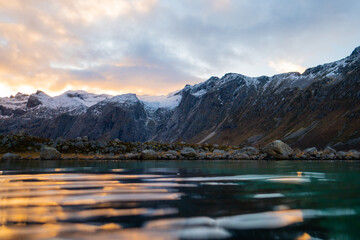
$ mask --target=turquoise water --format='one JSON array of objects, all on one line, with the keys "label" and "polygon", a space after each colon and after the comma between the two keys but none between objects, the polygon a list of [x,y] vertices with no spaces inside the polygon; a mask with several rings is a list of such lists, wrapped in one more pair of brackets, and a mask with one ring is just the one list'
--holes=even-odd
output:
[{"label": "turquoise water", "polygon": [[177,161],[70,161],[24,161],[0,162],[0,239],[186,239],[359,239],[360,233],[360,162],[353,161]]}]

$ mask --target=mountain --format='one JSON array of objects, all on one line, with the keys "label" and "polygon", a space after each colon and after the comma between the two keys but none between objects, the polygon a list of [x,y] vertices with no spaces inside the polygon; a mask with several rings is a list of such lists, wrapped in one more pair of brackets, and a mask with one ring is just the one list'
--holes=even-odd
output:
[{"label": "mountain", "polygon": [[91,139],[111,139],[118,138],[124,141],[145,141],[154,140],[164,142],[184,141],[198,143],[216,143],[238,145],[250,145],[261,146],[275,139],[281,139],[293,146],[302,148],[312,146],[320,147],[331,146],[339,149],[360,148],[360,46],[347,57],[338,61],[307,69],[304,73],[286,73],[273,76],[249,77],[239,74],[229,73],[221,78],[213,77],[204,82],[193,86],[187,85],[181,90],[165,96],[137,96],[133,94],[114,96],[93,94],[82,91],[69,91],[57,97],[51,97],[40,91],[29,96],[20,93],[9,98],[0,98],[0,134],[24,132],[34,135],[49,138],[87,136]]}]

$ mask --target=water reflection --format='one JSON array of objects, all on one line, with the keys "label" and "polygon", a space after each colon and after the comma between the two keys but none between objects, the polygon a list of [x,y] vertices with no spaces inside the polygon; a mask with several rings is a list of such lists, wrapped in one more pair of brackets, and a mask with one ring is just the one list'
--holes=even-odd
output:
[{"label": "water reflection", "polygon": [[360,178],[357,171],[353,172],[357,178],[348,180],[349,174],[340,177],[333,174],[321,173],[319,169],[299,171],[299,165],[292,165],[284,169],[283,163],[264,169],[257,163],[244,163],[239,165],[226,167],[226,163],[210,165],[206,162],[198,162],[167,166],[162,163],[154,162],[146,167],[135,162],[137,168],[131,168],[132,165],[119,163],[109,168],[98,170],[104,165],[93,166],[69,167],[60,162],[58,167],[54,163],[51,168],[35,168],[25,171],[3,170],[0,176],[0,239],[163,239],[329,239],[334,228],[323,227],[341,220],[353,219],[346,227],[359,224],[359,214],[358,210],[360,195],[359,188]]}]

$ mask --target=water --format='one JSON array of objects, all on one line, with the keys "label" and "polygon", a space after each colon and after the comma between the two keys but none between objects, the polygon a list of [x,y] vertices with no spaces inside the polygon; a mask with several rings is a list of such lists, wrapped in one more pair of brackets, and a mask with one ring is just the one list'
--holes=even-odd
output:
[{"label": "water", "polygon": [[0,239],[151,239],[311,239],[359,239],[360,233],[360,162],[340,161],[329,162],[306,161],[132,161],[30,161],[0,162]]}]

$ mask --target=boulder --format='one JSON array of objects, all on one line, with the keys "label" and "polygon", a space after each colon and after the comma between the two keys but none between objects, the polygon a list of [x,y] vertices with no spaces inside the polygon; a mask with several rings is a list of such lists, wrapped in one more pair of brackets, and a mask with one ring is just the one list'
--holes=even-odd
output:
[{"label": "boulder", "polygon": [[170,150],[166,152],[165,155],[168,159],[173,160],[177,159],[179,155],[178,152]]},{"label": "boulder", "polygon": [[346,155],[346,152],[342,151],[338,151],[340,152],[337,152],[336,157],[339,159],[345,159]]},{"label": "boulder", "polygon": [[245,153],[239,152],[237,152],[229,156],[230,159],[245,160],[250,159],[249,155]]},{"label": "boulder", "polygon": [[44,146],[40,153],[40,158],[46,160],[51,160],[60,159],[61,157],[61,153],[56,149],[52,147]]},{"label": "boulder", "polygon": [[197,159],[202,160],[206,159],[207,157],[207,153],[206,152],[202,152],[197,154]]},{"label": "boulder", "polygon": [[226,152],[223,150],[215,149],[214,151],[213,149],[213,154],[218,155],[224,155]]},{"label": "boulder", "polygon": [[188,158],[193,158],[197,156],[197,154],[195,150],[192,148],[190,147],[186,147],[181,150],[181,155]]},{"label": "boulder", "polygon": [[323,155],[324,154],[330,155],[331,153],[336,154],[336,150],[330,147],[326,147],[323,151]]},{"label": "boulder", "polygon": [[293,152],[292,148],[280,140],[275,140],[267,145],[263,148],[263,152],[267,154],[270,157],[274,159],[288,159],[291,155]]},{"label": "boulder", "polygon": [[158,159],[158,154],[153,150],[145,150],[141,152],[141,159],[146,160],[154,160]]},{"label": "boulder", "polygon": [[355,150],[350,150],[346,153],[346,157],[350,159],[360,159],[360,152],[359,152]]},{"label": "boulder", "polygon": [[327,154],[323,155],[323,159],[326,159],[331,160],[336,159],[336,155],[333,153],[329,153],[331,154]]},{"label": "boulder", "polygon": [[255,155],[259,154],[259,150],[257,148],[253,147],[245,147],[241,149],[241,153],[242,152],[249,155]]},{"label": "boulder", "polygon": [[228,153],[223,150],[215,149],[213,152],[213,157],[219,159],[224,159],[228,157],[227,154]]},{"label": "boulder", "polygon": [[318,157],[319,154],[317,148],[315,147],[310,147],[312,148],[308,148],[303,151],[306,156],[310,158],[311,157]]},{"label": "boulder", "polygon": [[162,155],[162,159],[170,160],[174,160],[178,158],[178,153],[175,151],[171,151],[171,150],[166,152]]},{"label": "boulder", "polygon": [[21,156],[17,154],[11,153],[7,152],[9,153],[7,153],[2,156],[2,160],[18,160],[22,158]]}]

